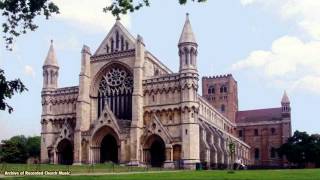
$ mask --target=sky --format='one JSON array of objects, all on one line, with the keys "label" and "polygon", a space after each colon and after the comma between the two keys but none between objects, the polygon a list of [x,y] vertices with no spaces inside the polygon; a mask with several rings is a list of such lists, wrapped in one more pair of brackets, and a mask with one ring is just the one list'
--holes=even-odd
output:
[{"label": "sky", "polygon": [[[205,3],[195,3],[191,2],[184,6],[180,6],[177,0],[151,0],[151,6],[142,9],[134,13],[121,17],[121,21],[124,25],[134,36],[141,35],[149,51],[176,73],[178,69],[178,50],[177,45],[184,22],[186,12],[190,13],[190,20],[199,46],[198,51],[198,69],[201,76],[210,76],[231,73],[238,82],[239,110],[279,107],[282,95],[285,89],[291,101],[292,113],[292,129],[314,133],[320,133],[319,119],[316,114],[319,110],[320,104],[320,1],[306,0],[209,0]],[[53,40],[60,68],[59,73],[59,87],[78,85],[80,68],[80,52],[83,45],[89,45],[93,54],[103,40],[116,20],[110,14],[102,13],[102,8],[112,0],[53,0],[59,7],[61,13],[47,20],[41,16],[35,20],[39,27],[35,32],[30,32],[20,37],[16,41],[12,52],[5,50],[4,40],[0,38],[0,68],[4,69],[8,79],[20,78],[29,90],[7,101],[16,109],[11,113],[0,111],[0,140],[8,138],[14,135],[40,135],[41,98],[42,78],[42,66],[49,48],[50,40]]]}]

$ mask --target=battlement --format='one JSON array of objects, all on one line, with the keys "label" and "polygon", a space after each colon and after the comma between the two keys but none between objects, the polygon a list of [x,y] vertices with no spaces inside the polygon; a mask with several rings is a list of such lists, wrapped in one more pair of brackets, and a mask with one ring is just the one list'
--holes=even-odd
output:
[{"label": "battlement", "polygon": [[222,75],[210,76],[203,76],[202,79],[213,79],[226,78],[233,77],[232,74],[226,74]]}]

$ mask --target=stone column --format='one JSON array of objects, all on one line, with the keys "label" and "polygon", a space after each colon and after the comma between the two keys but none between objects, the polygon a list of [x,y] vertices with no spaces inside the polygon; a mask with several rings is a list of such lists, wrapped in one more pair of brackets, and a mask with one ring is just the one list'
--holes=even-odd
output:
[{"label": "stone column", "polygon": [[166,159],[164,163],[164,168],[174,168],[173,157],[173,149],[171,145],[166,145],[165,153],[166,157]]}]

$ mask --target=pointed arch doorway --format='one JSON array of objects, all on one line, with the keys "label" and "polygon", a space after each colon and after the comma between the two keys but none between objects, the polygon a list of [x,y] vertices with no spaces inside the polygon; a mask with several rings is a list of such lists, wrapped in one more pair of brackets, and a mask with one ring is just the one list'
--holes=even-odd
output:
[{"label": "pointed arch doorway", "polygon": [[166,159],[166,153],[165,155],[166,150],[165,147],[165,143],[160,136],[156,135],[151,135],[146,142],[145,146],[145,150],[147,155],[146,158],[146,162],[152,166],[153,167],[161,167],[163,166]]},{"label": "pointed arch doorway", "polygon": [[107,134],[102,140],[100,148],[100,163],[107,163],[109,162],[118,163],[118,147],[116,138],[110,134]]}]

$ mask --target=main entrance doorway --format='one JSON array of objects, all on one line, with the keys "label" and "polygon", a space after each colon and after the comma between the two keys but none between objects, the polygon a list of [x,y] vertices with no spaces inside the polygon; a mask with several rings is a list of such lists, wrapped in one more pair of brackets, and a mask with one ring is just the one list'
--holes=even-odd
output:
[{"label": "main entrance doorway", "polygon": [[118,163],[118,147],[117,142],[115,138],[115,137],[110,134],[107,134],[103,139],[101,143],[100,150],[100,162],[103,163],[109,162]]}]

